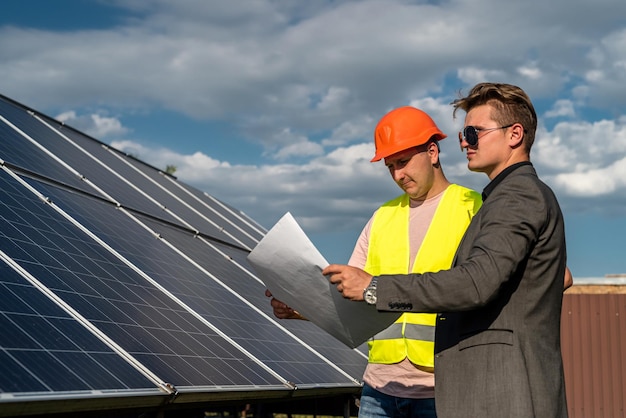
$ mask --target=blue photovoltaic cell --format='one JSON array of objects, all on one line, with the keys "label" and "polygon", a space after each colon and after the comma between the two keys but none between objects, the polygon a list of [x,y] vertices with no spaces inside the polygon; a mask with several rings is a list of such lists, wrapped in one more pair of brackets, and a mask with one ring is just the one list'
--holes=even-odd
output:
[{"label": "blue photovoltaic cell", "polygon": [[[0,171],[0,187],[3,191],[3,198],[0,204],[0,248],[31,274],[167,383],[177,386],[204,386],[279,385],[280,381],[244,355],[195,317],[157,289],[97,243],[67,221],[4,173]],[[135,252],[151,251],[136,242]],[[114,214],[120,214],[111,206],[106,206]],[[153,240],[146,233],[143,238],[149,242]]]},{"label": "blue photovoltaic cell", "polygon": [[153,390],[155,394],[163,394],[156,385],[137,370],[35,287],[4,262],[0,261],[0,333],[0,399],[3,393],[15,393],[110,390],[127,391],[138,390]]},{"label": "blue photovoltaic cell", "polygon": [[[4,161],[9,162],[25,169],[33,171],[62,183],[81,189],[89,190],[90,188],[75,175],[71,173],[64,167],[52,159],[41,150],[4,122],[0,120],[0,156]],[[6,118],[20,116],[29,118],[31,122],[35,122],[34,118],[21,109],[17,109],[9,106],[6,102],[0,99],[0,115]]]},{"label": "blue photovoltaic cell", "polygon": [[[259,242],[267,231],[261,226],[241,212],[225,203],[213,198],[209,198],[206,194],[195,188],[158,173],[146,166],[133,161],[131,161],[132,164],[156,182],[190,206],[203,215],[209,217],[219,224],[224,226],[226,230],[252,249]],[[203,228],[199,228],[200,231],[207,232]],[[195,224],[192,220],[191,224]]]}]

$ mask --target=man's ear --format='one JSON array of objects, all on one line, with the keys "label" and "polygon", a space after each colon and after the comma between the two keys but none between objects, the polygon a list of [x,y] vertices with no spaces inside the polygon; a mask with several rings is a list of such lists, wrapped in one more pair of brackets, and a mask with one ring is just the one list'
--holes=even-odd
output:
[{"label": "man's ear", "polygon": [[435,165],[439,163],[439,157],[440,151],[438,143],[434,141],[433,141],[428,144],[428,148],[427,151],[430,158],[431,159],[431,163]]},{"label": "man's ear", "polygon": [[520,123],[516,123],[510,127],[510,146],[513,148],[517,148],[523,145],[524,133],[524,127]]}]

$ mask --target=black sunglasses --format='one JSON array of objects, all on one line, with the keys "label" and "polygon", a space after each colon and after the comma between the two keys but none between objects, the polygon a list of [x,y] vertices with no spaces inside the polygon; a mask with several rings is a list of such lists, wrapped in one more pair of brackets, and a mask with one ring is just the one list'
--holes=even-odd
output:
[{"label": "black sunglasses", "polygon": [[515,124],[510,124],[505,126],[492,128],[477,128],[473,126],[466,126],[463,131],[459,132],[459,138],[460,144],[464,140],[471,146],[476,146],[478,142],[479,136],[478,138],[478,133],[482,131],[487,132],[501,129],[505,129],[510,127]]}]

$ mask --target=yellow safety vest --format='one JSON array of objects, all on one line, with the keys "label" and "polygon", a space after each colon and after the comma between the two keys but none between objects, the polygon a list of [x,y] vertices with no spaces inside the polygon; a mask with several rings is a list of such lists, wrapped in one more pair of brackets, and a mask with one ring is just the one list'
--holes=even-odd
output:
[{"label": "yellow safety vest", "polygon": [[[471,220],[482,204],[481,196],[477,192],[452,183],[445,191],[438,206],[413,264],[412,273],[434,272],[444,269],[450,268],[457,248]],[[409,196],[404,194],[386,203],[377,210],[372,223],[370,234],[367,259],[364,270],[373,275],[390,274],[409,274]],[[437,314],[405,313],[391,326],[374,336],[369,342],[369,362],[387,364],[397,363],[408,357],[411,362],[427,369],[434,368],[434,332]]]}]

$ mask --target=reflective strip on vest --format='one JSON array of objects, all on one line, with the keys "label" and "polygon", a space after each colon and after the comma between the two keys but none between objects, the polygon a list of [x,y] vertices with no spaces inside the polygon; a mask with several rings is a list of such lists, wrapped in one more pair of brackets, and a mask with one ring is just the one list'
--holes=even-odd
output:
[{"label": "reflective strip on vest", "polygon": [[[436,210],[430,225],[418,252],[412,269],[412,273],[434,272],[451,267],[457,247],[472,218],[481,206],[481,198],[479,194],[469,189],[453,184],[447,188]],[[407,274],[409,270],[409,197],[405,194],[386,203],[377,210],[373,220],[370,235],[367,260],[364,270],[373,275],[378,276],[382,274]],[[437,314],[413,313],[404,313],[395,323],[372,338],[369,342],[369,363],[395,364],[408,357],[412,363],[428,369],[434,368],[434,333]]]},{"label": "reflective strip on vest", "polygon": [[[404,337],[408,339],[427,341],[434,342],[435,331],[433,326],[429,325],[423,325],[407,323],[406,324],[398,323],[394,323],[386,329],[375,335],[377,340],[384,340],[402,338]],[[403,325],[404,327],[404,333],[403,330]]]}]

